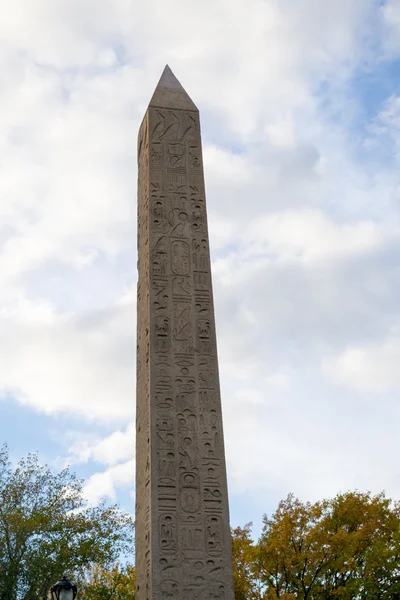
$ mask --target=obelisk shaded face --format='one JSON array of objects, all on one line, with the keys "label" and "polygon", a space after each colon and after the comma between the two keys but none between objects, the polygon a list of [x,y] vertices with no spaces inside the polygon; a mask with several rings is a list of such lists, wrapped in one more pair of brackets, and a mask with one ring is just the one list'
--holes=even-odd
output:
[{"label": "obelisk shaded face", "polygon": [[136,545],[137,600],[234,600],[226,474],[209,249],[199,118],[198,110],[171,71],[166,67],[151,101],[140,129],[138,147],[139,180],[138,185],[138,270],[137,366]]}]

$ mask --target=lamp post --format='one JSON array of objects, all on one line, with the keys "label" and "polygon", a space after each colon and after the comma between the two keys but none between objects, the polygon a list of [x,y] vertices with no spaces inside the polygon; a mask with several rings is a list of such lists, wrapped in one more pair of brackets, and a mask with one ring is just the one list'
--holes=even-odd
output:
[{"label": "lamp post", "polygon": [[63,578],[57,582],[54,586],[51,587],[52,600],[75,600],[77,593],[77,587],[70,582],[64,575]]}]

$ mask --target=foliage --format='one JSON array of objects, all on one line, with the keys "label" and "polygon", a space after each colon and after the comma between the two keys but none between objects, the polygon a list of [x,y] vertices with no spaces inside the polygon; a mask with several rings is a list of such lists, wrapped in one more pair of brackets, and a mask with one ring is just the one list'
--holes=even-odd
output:
[{"label": "foliage", "polygon": [[264,516],[264,527],[250,566],[254,578],[259,580],[265,599],[301,600],[354,599],[391,599],[400,598],[400,511],[398,505],[385,498],[384,494],[373,496],[369,493],[350,492],[345,494],[339,494],[335,498],[314,503],[302,503],[291,495],[279,504],[277,511],[271,518]]},{"label": "foliage", "polygon": [[252,523],[248,523],[243,527],[238,527],[232,530],[232,551],[234,580],[235,600],[258,600],[261,598],[259,586],[259,580],[256,576],[255,570],[256,548],[251,538],[251,531]]},{"label": "foliage", "polygon": [[133,520],[114,506],[108,508],[103,502],[94,507],[85,507],[82,491],[83,482],[67,469],[55,474],[47,467],[39,464],[37,455],[32,454],[20,461],[14,471],[9,460],[8,450],[5,445],[0,452],[0,600],[31,600],[46,597],[49,587],[64,573],[87,567],[94,563],[107,566],[115,562],[121,553],[131,550],[133,531]]},{"label": "foliage", "polygon": [[79,600],[135,600],[135,568],[129,564],[122,566],[117,563],[107,569],[97,564],[92,565],[88,568],[82,570],[76,575],[75,580],[77,582],[79,591]]}]

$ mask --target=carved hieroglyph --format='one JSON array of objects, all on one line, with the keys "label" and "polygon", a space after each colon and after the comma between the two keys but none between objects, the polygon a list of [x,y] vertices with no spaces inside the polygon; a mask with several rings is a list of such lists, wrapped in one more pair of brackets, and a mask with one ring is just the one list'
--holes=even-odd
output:
[{"label": "carved hieroglyph", "polygon": [[138,193],[138,258],[137,393],[136,552],[137,600],[233,600],[233,581],[225,462],[210,263],[199,118],[198,110],[167,66],[150,103],[139,132],[138,153],[139,174]]}]

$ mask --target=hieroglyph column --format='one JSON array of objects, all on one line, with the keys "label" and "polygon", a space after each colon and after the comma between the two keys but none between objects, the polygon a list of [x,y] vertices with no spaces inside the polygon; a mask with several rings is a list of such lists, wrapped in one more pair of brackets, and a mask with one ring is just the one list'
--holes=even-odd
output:
[{"label": "hieroglyph column", "polygon": [[167,66],[150,103],[139,132],[138,151],[139,178],[138,189],[138,257],[137,354],[136,544],[137,600],[233,600],[233,577],[226,474],[207,222],[199,118],[198,109]]}]

